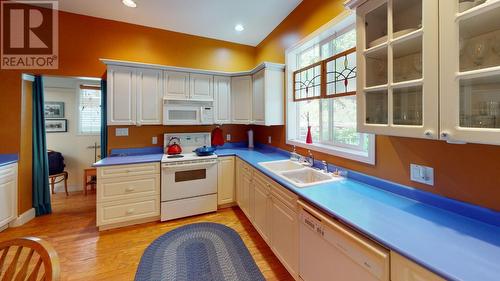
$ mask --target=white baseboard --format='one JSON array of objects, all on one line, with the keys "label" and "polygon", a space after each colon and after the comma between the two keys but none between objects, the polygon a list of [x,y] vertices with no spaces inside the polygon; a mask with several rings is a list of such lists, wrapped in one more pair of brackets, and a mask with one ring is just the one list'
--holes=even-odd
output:
[{"label": "white baseboard", "polygon": [[9,226],[12,227],[18,227],[23,225],[28,222],[34,218],[35,218],[35,210],[36,209],[32,208],[30,209],[19,216],[16,219],[9,223]]}]

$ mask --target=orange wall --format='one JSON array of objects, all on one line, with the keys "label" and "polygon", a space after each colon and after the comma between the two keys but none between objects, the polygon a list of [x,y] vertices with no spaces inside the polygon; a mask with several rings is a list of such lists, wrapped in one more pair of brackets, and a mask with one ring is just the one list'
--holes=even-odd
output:
[{"label": "orange wall", "polygon": [[[500,161],[500,146],[479,145],[475,144],[455,145],[439,141],[394,137],[376,136],[376,165],[373,166],[320,153],[314,153],[315,157],[351,169],[449,197],[491,208],[500,211],[500,177],[498,172]],[[341,0],[304,0],[266,39],[257,46],[256,61],[269,61],[285,63],[285,50],[339,14],[343,9]],[[435,185],[431,187],[409,181],[409,163],[421,164],[433,167],[435,172]],[[260,142],[267,143],[267,136],[272,136],[273,145],[286,149],[291,149],[285,143],[285,126],[267,127],[255,126],[255,134]],[[303,155],[305,150],[299,150]]]},{"label": "orange wall", "polygon": [[[134,147],[157,146],[162,147],[164,142],[162,134],[175,132],[176,133],[201,132],[211,132],[216,126],[207,125],[201,126],[166,126],[158,125],[156,126],[143,126],[139,127],[133,126],[112,126],[108,127],[108,150],[119,148],[130,148]],[[231,142],[235,142],[246,141],[246,132],[249,128],[249,126],[241,125],[223,125],[221,128],[223,132],[224,140],[226,139],[226,134],[231,134]],[[129,128],[129,136],[125,137],[115,136],[115,128]],[[158,143],[155,145],[152,144],[152,139],[155,135],[158,139]]]},{"label": "orange wall", "polygon": [[[105,72],[105,65],[100,62],[98,58],[105,58],[186,67],[226,71],[240,71],[254,68],[255,51],[254,47],[247,46],[157,29],[63,12],[59,12],[59,69],[53,70],[25,71],[26,73],[47,75],[70,76],[102,77]],[[0,125],[0,153],[19,153],[21,146],[21,71],[9,70],[0,70],[0,111],[2,115],[2,121]],[[31,206],[31,185],[22,185],[19,191],[19,214],[27,211]],[[145,146],[151,143],[150,136],[139,142],[130,141],[131,145]],[[123,146],[122,139],[118,140],[110,137],[110,147],[118,147]],[[132,135],[138,135],[145,130],[150,130],[145,127],[131,129]],[[20,167],[31,167],[30,161],[23,158],[19,162]],[[159,127],[150,129],[156,134],[162,134],[163,128]]]}]

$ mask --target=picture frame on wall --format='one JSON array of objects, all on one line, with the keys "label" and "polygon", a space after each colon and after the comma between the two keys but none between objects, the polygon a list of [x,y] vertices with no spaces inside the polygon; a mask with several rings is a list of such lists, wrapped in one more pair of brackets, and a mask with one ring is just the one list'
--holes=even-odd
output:
[{"label": "picture frame on wall", "polygon": [[67,132],[67,119],[48,119],[50,120],[45,120],[45,127],[46,133],[56,133]]},{"label": "picture frame on wall", "polygon": [[66,117],[64,115],[65,113],[64,102],[55,102],[49,101],[44,103],[44,115],[46,119],[62,118]]}]

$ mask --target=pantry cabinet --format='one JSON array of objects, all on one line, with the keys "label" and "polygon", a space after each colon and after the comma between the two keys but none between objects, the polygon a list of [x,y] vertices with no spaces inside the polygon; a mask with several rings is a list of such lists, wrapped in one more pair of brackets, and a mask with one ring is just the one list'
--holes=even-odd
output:
[{"label": "pantry cabinet", "polygon": [[158,125],[162,123],[162,105],[163,87],[162,83],[163,79],[161,70],[137,68],[120,66],[109,66],[107,74],[107,114],[108,118],[107,125]]},{"label": "pantry cabinet", "polygon": [[232,124],[250,124],[252,117],[252,88],[253,84],[251,76],[239,76],[237,77],[232,77],[231,80],[232,118]]},{"label": "pantry cabinet", "polygon": [[219,76],[214,76],[214,100],[215,124],[227,124],[231,123],[231,78]]},{"label": "pantry cabinet", "polygon": [[467,1],[463,1],[439,0],[440,54],[441,75],[440,104],[441,139],[453,142],[459,141],[500,145],[500,22],[498,18],[500,14],[500,1],[475,1],[472,5]]},{"label": "pantry cabinet", "polygon": [[228,157],[219,157],[218,160],[218,206],[231,204],[235,202],[235,161],[233,156]]},{"label": "pantry cabinet", "polygon": [[358,131],[368,133],[434,139],[438,139],[438,86],[438,40],[438,1],[432,0],[371,0],[356,8],[357,54],[357,97]]}]

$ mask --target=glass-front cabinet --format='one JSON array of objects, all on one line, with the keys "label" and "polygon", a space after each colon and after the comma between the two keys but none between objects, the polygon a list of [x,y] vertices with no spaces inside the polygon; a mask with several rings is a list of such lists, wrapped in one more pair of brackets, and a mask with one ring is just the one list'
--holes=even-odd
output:
[{"label": "glass-front cabinet", "polygon": [[440,49],[441,81],[440,92],[441,130],[440,135],[442,139],[450,141],[460,141],[493,144],[500,144],[500,0],[471,1],[461,0],[440,0],[439,5],[440,17],[439,21],[440,31]]},{"label": "glass-front cabinet", "polygon": [[370,0],[357,7],[357,46],[358,78],[357,82],[358,128],[360,132],[399,136],[439,139],[438,125],[439,87],[438,80],[439,74],[438,12],[439,2],[435,0]]}]

